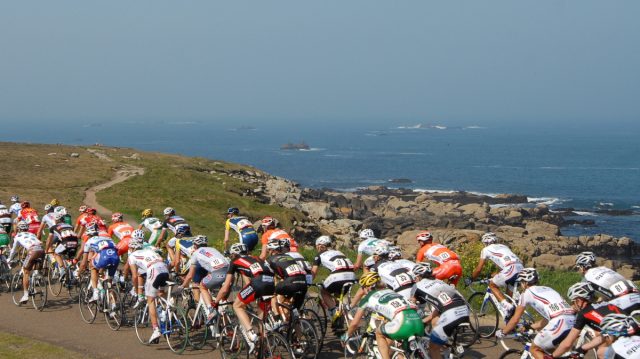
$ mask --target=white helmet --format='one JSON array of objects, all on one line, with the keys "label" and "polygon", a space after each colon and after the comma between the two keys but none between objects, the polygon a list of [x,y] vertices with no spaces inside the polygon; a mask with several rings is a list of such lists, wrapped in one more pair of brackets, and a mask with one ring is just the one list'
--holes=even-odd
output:
[{"label": "white helmet", "polygon": [[65,216],[61,213],[54,213],[54,215],[53,216],[55,221],[61,221],[64,217]]},{"label": "white helmet", "polygon": [[143,230],[137,229],[132,232],[132,238],[135,238],[140,240],[144,240],[145,235]]},{"label": "white helmet", "polygon": [[48,205],[47,203],[44,207],[44,211],[46,212],[49,212],[52,208],[53,206],[52,205],[48,203]]},{"label": "white helmet", "polygon": [[67,213],[66,208],[62,206],[59,206],[54,209],[54,213],[61,213],[63,216],[68,214]]},{"label": "white helmet", "polygon": [[534,268],[523,268],[518,274],[517,281],[520,282],[524,282],[530,284],[534,284],[538,282],[539,278],[538,271]]},{"label": "white helmet", "polygon": [[582,298],[588,301],[593,301],[594,290],[593,286],[588,282],[578,282],[573,285],[568,289],[567,296],[570,300],[574,300],[578,298]]},{"label": "white helmet", "polygon": [[267,245],[267,249],[274,250],[278,250],[281,248],[280,241],[280,240],[276,238],[271,238],[273,239],[269,239]]},{"label": "white helmet", "polygon": [[389,253],[388,247],[385,245],[379,245],[374,248],[373,255],[380,256],[387,256]]},{"label": "white helmet", "polygon": [[431,276],[432,272],[431,264],[427,262],[421,262],[416,264],[417,265],[412,268],[412,274],[416,276]]},{"label": "white helmet", "polygon": [[495,233],[491,232],[486,232],[481,238],[482,243],[487,244],[495,243],[497,241],[497,237]]},{"label": "white helmet", "polygon": [[372,229],[366,228],[364,229],[362,229],[358,234],[360,239],[364,240],[370,238],[375,238],[375,235]]},{"label": "white helmet", "polygon": [[608,314],[602,319],[600,323],[601,333],[607,335],[615,336],[616,337],[625,336],[629,335],[629,328],[632,324],[633,318],[628,316],[624,314]]},{"label": "white helmet", "polygon": [[132,237],[129,242],[129,249],[138,250],[136,249],[141,249],[143,246],[143,240],[132,236]]},{"label": "white helmet", "polygon": [[332,242],[331,237],[326,235],[324,235],[319,237],[318,237],[315,242],[315,246],[316,245],[330,246]]},{"label": "white helmet", "polygon": [[576,261],[576,267],[583,268],[590,268],[594,266],[596,262],[596,258],[593,252],[582,252],[577,256]]},{"label": "white helmet", "polygon": [[171,207],[168,207],[164,209],[163,214],[166,216],[175,214],[175,209]]},{"label": "white helmet", "polygon": [[197,235],[193,240],[193,244],[199,247],[207,245],[208,241],[208,240],[207,236],[203,235]]},{"label": "white helmet", "polygon": [[245,244],[241,243],[235,243],[230,247],[229,252],[231,254],[246,254],[248,253],[248,249]]},{"label": "white helmet", "polygon": [[389,259],[394,260],[403,258],[402,257],[402,251],[400,247],[396,246],[393,246],[388,248],[389,254]]}]

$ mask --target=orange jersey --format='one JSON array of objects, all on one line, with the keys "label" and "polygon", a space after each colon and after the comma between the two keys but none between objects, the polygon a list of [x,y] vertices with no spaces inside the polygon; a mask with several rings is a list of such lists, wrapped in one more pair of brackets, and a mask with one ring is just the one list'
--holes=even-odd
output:
[{"label": "orange jersey", "polygon": [[108,236],[111,237],[114,235],[121,241],[126,238],[130,238],[135,228],[129,224],[125,222],[118,222],[110,225],[108,229]]},{"label": "orange jersey", "polygon": [[76,226],[78,226],[82,225],[82,222],[84,219],[88,214],[83,212],[77,217],[76,222]]},{"label": "orange jersey", "polygon": [[441,244],[432,243],[425,245],[419,249],[416,258],[416,262],[422,262],[426,260],[435,262],[441,264],[449,260],[459,260],[457,254]]},{"label": "orange jersey", "polygon": [[100,231],[108,232],[107,231],[107,227],[104,222],[104,220],[100,217],[96,215],[87,214],[81,221],[80,224],[86,229],[87,226],[92,223],[96,223],[98,226]]},{"label": "orange jersey", "polygon": [[292,252],[298,252],[298,246],[294,239],[285,231],[281,229],[271,229],[266,231],[262,236],[261,241],[263,246],[267,245],[269,239],[289,239],[290,243],[290,247]]},{"label": "orange jersey", "polygon": [[25,222],[30,224],[35,223],[40,224],[40,220],[38,214],[38,213],[35,209],[28,207],[30,208],[25,208],[20,211],[19,213],[18,220],[21,221],[25,221]]}]

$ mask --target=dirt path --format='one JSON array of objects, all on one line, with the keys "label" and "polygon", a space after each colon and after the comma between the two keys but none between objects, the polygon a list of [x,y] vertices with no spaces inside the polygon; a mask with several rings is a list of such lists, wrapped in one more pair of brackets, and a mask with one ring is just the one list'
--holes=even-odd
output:
[{"label": "dirt path", "polygon": [[[114,177],[110,181],[97,185],[86,190],[84,202],[87,206],[92,207],[97,209],[98,213],[106,218],[110,218],[111,212],[113,211],[104,207],[97,202],[96,193],[100,191],[122,182],[133,176],[142,175],[145,173],[144,167],[126,166],[117,171]],[[126,218],[127,221],[131,223],[135,223],[135,219],[130,218]]]}]

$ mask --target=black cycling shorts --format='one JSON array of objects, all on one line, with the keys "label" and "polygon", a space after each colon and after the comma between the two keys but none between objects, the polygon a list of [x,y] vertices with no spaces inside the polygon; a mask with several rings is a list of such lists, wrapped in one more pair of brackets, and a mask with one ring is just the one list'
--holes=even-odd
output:
[{"label": "black cycling shorts", "polygon": [[258,276],[258,277],[252,279],[250,283],[243,287],[238,294],[238,299],[245,304],[248,304],[252,302],[256,299],[263,296],[270,295],[274,295],[274,286],[273,277]]},{"label": "black cycling shorts", "polygon": [[294,302],[294,307],[300,309],[303,305],[307,290],[306,277],[304,276],[297,276],[288,278],[278,284],[275,289],[275,293],[287,297],[293,298]]}]

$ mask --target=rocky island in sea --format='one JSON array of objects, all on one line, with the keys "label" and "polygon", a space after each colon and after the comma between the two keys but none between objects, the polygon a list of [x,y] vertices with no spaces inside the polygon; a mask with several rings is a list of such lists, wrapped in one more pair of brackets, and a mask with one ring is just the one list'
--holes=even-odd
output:
[{"label": "rocky island in sea", "polygon": [[303,141],[299,143],[291,143],[291,142],[284,144],[279,148],[282,150],[309,150],[310,146]]}]

